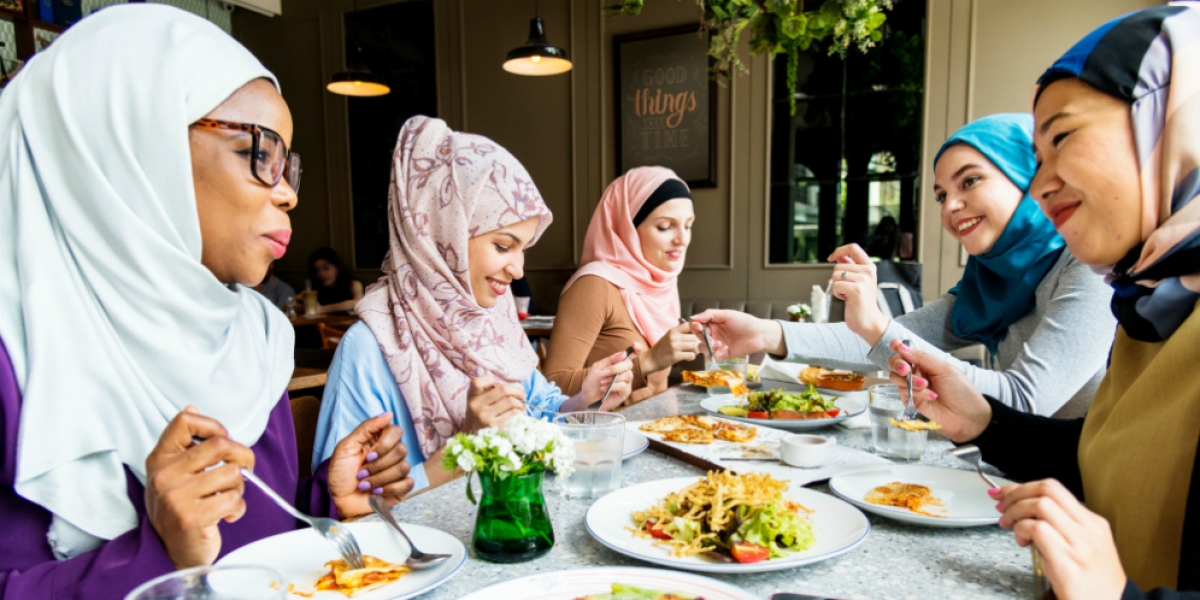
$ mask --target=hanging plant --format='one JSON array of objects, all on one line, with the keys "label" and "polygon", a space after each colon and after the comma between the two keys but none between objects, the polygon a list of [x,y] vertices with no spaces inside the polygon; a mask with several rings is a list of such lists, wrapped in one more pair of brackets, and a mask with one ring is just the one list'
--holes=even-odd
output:
[{"label": "hanging plant", "polygon": [[[799,61],[799,52],[808,50],[814,42],[829,38],[829,53],[843,56],[853,46],[864,53],[882,39],[881,27],[887,18],[883,11],[892,8],[893,0],[826,0],[814,10],[805,10],[805,0],[695,0],[703,12],[702,23],[704,28],[711,32],[709,54],[715,63],[711,69],[714,76],[728,78],[736,71],[743,72],[749,71],[736,54],[742,31],[749,30],[751,54],[756,56],[767,53],[771,55],[788,54],[787,83],[791,112],[795,115],[796,73]],[[620,3],[603,7],[610,16],[620,15],[635,16],[641,13],[645,0],[624,0]]]}]

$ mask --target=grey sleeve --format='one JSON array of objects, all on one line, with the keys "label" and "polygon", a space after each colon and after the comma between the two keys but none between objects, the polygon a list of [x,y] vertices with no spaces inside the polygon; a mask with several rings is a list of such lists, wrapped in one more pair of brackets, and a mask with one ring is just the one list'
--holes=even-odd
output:
[{"label": "grey sleeve", "polygon": [[[1103,368],[1114,335],[1115,321],[1108,309],[1112,290],[1085,265],[1069,257],[1058,275],[1048,303],[1031,336],[1021,344],[1021,349],[1007,370],[1001,371],[979,368],[959,360],[929,345],[929,339],[917,336],[910,338],[917,347],[954,364],[967,375],[982,393],[1018,410],[1047,416],[1052,415],[1067,402]],[[892,353],[889,345],[891,340],[901,338],[910,332],[894,321],[870,356],[875,365],[886,365]],[[954,339],[947,317],[942,337]]]},{"label": "grey sleeve", "polygon": [[829,368],[863,371],[888,370],[887,362],[891,355],[889,345],[892,339],[910,339],[920,348],[943,355],[961,366],[966,364],[943,353],[940,349],[954,349],[974,343],[954,337],[950,329],[950,315],[955,296],[947,293],[941,298],[917,310],[893,320],[878,344],[873,348],[850,330],[845,323],[821,324],[782,323],[789,359],[816,363]]}]

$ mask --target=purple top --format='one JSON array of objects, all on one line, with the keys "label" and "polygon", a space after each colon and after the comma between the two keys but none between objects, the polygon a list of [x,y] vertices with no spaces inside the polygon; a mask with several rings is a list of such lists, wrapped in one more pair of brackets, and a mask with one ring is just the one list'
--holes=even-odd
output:
[{"label": "purple top", "polygon": [[[96,549],[65,561],[56,561],[46,537],[53,516],[47,510],[17,495],[14,489],[21,395],[6,347],[0,339],[0,485],[0,515],[4,515],[5,530],[0,548],[0,600],[93,600],[121,599],[138,585],[174,569],[157,534],[146,517],[143,485],[126,469],[128,495],[139,516],[139,525]],[[266,429],[252,449],[256,457],[255,473],[283,497],[295,497],[296,507],[305,512],[338,518],[327,485],[327,463],[322,463],[313,478],[299,479],[296,443],[289,399],[286,391],[272,412]],[[254,541],[297,528],[297,522],[271,502],[261,491],[249,484],[245,488],[246,513],[237,523],[219,523],[222,539],[221,556]]]}]

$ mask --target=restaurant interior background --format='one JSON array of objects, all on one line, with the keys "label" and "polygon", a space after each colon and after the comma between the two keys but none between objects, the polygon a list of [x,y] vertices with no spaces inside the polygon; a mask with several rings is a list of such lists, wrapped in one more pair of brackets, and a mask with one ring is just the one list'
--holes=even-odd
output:
[{"label": "restaurant interior background", "polygon": [[[214,0],[159,0],[203,15],[231,33],[277,75],[295,120],[294,148],[304,156],[304,191],[292,216],[294,235],[290,250],[277,266],[277,275],[303,290],[308,254],[324,245],[337,249],[363,283],[375,282],[387,240],[386,206],[392,147],[401,124],[412,114],[430,114],[446,120],[453,128],[486,135],[511,151],[527,167],[555,216],[555,223],[527,256],[526,272],[539,313],[554,314],[560,289],[577,267],[589,219],[607,184],[617,176],[613,37],[700,22],[695,0],[647,0],[640,16],[604,16],[606,0],[279,0],[277,15],[269,16]],[[741,57],[750,70],[716,87],[716,186],[694,190],[697,219],[686,268],[679,282],[681,297],[694,299],[807,301],[813,284],[824,283],[832,269],[821,261],[837,244],[864,241],[885,213],[915,240],[915,259],[923,265],[922,292],[928,302],[959,281],[965,261],[961,248],[942,228],[933,194],[931,161],[942,140],[966,121],[997,112],[1028,111],[1035,77],[1076,40],[1106,20],[1159,2],[1151,0],[898,0],[885,25],[883,42],[864,56],[852,48],[845,62],[816,46],[801,55],[795,117],[788,117],[784,58],[752,57],[743,35]],[[517,76],[500,68],[508,51],[524,43],[536,7],[551,44],[567,49],[573,68],[565,74],[542,77]],[[0,12],[0,55],[24,58],[51,40],[61,27]],[[351,98],[326,91],[326,83],[346,65],[349,54],[389,80],[391,94],[376,98]],[[82,0],[83,14],[124,0]],[[273,4],[276,0],[234,0],[233,4]]]}]

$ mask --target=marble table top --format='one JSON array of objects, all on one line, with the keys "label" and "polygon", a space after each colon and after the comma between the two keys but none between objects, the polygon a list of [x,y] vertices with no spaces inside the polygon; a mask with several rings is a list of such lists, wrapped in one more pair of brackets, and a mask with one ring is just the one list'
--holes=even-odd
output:
[{"label": "marble table top", "polygon": [[[793,592],[847,600],[880,599],[963,600],[979,598],[1027,598],[1033,596],[1030,551],[1017,546],[1011,534],[997,526],[962,529],[937,529],[906,525],[868,513],[872,528],[867,540],[851,552],[829,560],[788,570],[757,574],[708,576],[742,587],[765,599],[775,592]],[[474,551],[461,571],[442,587],[420,597],[424,600],[451,600],[498,582],[535,573],[592,566],[631,566],[656,567],[609,550],[591,538],[584,528],[584,516],[592,500],[564,499],[548,484],[546,494],[557,542],[547,556],[522,564],[493,564],[474,557]],[[462,540],[470,548],[476,509],[466,498],[463,478],[412,497],[392,508],[397,520],[439,528]],[[649,449],[623,463],[622,485],[678,477],[703,475],[703,470]],[[706,391],[682,385],[622,411],[628,420],[652,419],[672,414],[702,413],[699,404]],[[871,448],[870,430],[833,427],[813,432],[836,437],[839,444],[867,450]],[[943,452],[952,445],[947,440],[931,438],[921,464],[963,468]],[[824,482],[808,486],[818,491],[830,493]]]}]

